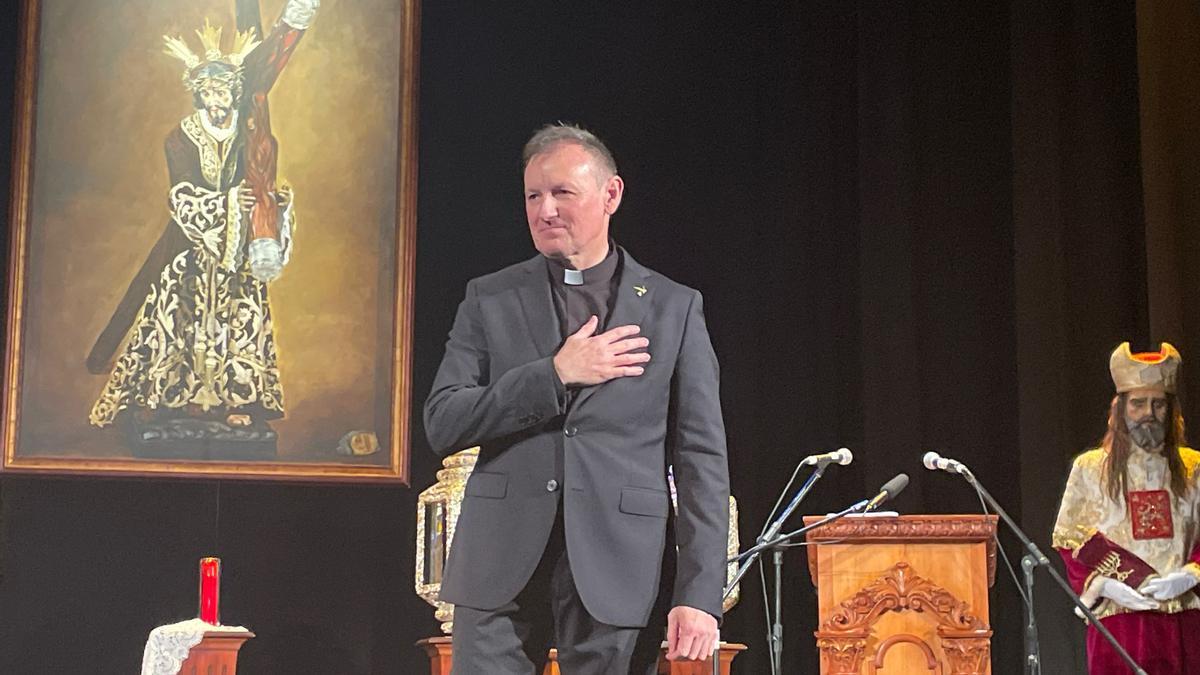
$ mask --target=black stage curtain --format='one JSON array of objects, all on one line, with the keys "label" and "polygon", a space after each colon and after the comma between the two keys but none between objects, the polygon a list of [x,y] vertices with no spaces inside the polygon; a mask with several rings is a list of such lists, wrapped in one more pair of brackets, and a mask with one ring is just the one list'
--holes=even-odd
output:
[{"label": "black stage curtain", "polygon": [[[831,469],[802,510],[821,514],[870,495],[898,471],[913,481],[893,506],[907,513],[979,511],[974,494],[954,476],[927,473],[918,462],[927,449],[964,460],[1045,549],[1070,458],[1099,438],[1110,393],[1106,356],[1120,340],[1173,339],[1189,359],[1200,359],[1194,277],[1197,155],[1172,141],[1195,115],[1196,96],[1178,83],[1195,81],[1196,49],[1175,46],[1182,20],[1195,36],[1195,6],[1181,3],[1166,20],[1146,3],[894,1],[710,3],[556,3],[426,2],[422,12],[419,209],[414,385],[418,400],[427,392],[466,280],[531,255],[520,197],[519,148],[534,127],[558,119],[582,122],[610,141],[629,189],[613,233],[639,260],[705,293],[708,323],[721,361],[733,480],[745,542],[753,538],[796,462],[806,454],[850,446],[856,463]],[[149,628],[193,613],[196,559],[217,547],[226,564],[224,617],[259,633],[242,651],[247,673],[418,673],[426,663],[412,642],[437,632],[431,609],[412,594],[415,499],[437,470],[414,408],[413,489],[26,478],[3,478],[4,577],[0,585],[0,672],[132,672]],[[815,598],[802,549],[785,558],[786,672],[814,672]],[[1037,587],[1045,672],[1082,672],[1082,629],[1045,575]],[[1021,671],[1021,604],[1002,567],[992,594],[994,673]],[[750,644],[734,672],[767,673],[762,600],[753,574],[723,629],[724,638]],[[17,1],[5,0],[0,18],[0,128],[10,128]],[[220,532],[210,515],[220,492]]]}]

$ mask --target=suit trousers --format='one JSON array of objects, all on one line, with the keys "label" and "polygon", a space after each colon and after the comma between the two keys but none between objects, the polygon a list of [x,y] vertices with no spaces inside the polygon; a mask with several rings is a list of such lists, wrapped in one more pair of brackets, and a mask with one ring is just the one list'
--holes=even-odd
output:
[{"label": "suit trousers", "polygon": [[576,589],[565,544],[561,501],[557,517],[544,553],[530,580],[513,600],[493,610],[483,610],[457,605],[454,610],[452,675],[542,675],[551,646],[557,647],[559,668],[564,675],[654,675],[666,624],[665,602],[659,601],[647,627],[619,627],[598,622],[589,614]]}]

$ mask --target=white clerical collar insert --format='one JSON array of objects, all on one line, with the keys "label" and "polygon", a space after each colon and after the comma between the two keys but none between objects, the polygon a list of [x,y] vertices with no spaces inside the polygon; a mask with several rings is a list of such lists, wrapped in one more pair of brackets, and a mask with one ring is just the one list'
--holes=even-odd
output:
[{"label": "white clerical collar insert", "polygon": [[564,269],[564,283],[567,285],[579,286],[584,284],[584,276],[582,271],[571,269]]}]

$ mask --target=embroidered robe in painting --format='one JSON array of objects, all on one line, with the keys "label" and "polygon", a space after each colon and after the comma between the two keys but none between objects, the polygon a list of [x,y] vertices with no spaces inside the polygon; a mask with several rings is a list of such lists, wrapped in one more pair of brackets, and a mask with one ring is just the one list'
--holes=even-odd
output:
[{"label": "embroidered robe in painting", "polygon": [[[248,413],[255,422],[281,417],[284,411],[267,285],[250,274],[247,253],[251,219],[238,208],[237,189],[249,171],[248,155],[255,158],[257,180],[250,181],[257,198],[256,212],[261,209],[265,179],[273,189],[275,144],[266,114],[266,95],[277,80],[308,24],[288,19],[289,2],[284,16],[244,62],[244,92],[229,130],[214,128],[200,109],[184,119],[167,136],[165,147],[170,183],[167,202],[170,220],[88,357],[88,369],[95,374],[106,371],[111,356],[124,344],[89,418],[93,425],[104,427],[113,424],[122,410],[136,409],[144,416],[200,415],[220,419],[231,413]],[[294,220],[290,203],[274,215],[285,264],[290,256]],[[247,137],[254,140],[254,148],[247,150]]]},{"label": "embroidered robe in painting", "polygon": [[[91,413],[91,423],[107,427],[122,409],[173,410],[190,406],[203,412],[245,412],[260,420],[282,416],[283,402],[266,284],[252,278],[246,258],[246,223],[237,201],[237,187],[242,178],[240,133],[223,140],[216,138],[200,110],[183,120],[165,142],[171,185],[168,198],[172,226],[187,243],[162,269],[156,282],[152,283],[106,385]],[[285,260],[290,254],[292,216],[290,208],[281,215]]]}]

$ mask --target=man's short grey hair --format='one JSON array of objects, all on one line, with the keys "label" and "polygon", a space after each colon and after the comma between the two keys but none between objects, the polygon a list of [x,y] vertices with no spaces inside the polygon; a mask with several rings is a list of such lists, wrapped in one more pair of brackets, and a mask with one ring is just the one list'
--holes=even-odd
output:
[{"label": "man's short grey hair", "polygon": [[524,146],[522,168],[526,167],[534,156],[546,152],[563,143],[571,143],[579,145],[595,158],[609,175],[616,175],[617,169],[612,153],[602,141],[592,133],[576,125],[562,122],[548,124],[534,133]]}]

